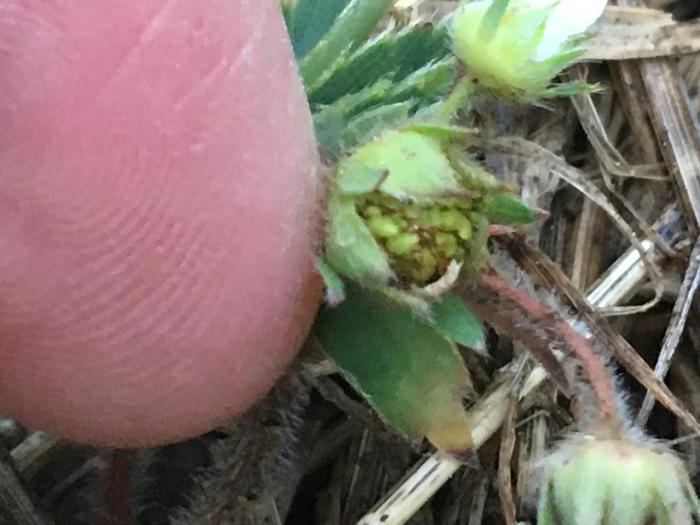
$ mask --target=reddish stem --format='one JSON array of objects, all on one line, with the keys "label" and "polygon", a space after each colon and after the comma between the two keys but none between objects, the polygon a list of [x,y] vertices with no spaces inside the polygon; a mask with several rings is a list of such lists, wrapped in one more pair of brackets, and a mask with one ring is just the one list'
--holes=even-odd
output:
[{"label": "reddish stem", "polygon": [[487,228],[487,232],[489,237],[507,236],[513,233],[514,228],[510,226],[498,224],[490,224]]},{"label": "reddish stem", "polygon": [[[575,356],[587,377],[596,400],[599,422],[605,427],[618,426],[614,382],[603,361],[594,351],[588,341],[558,314],[525,292],[502,278],[492,268],[483,272],[475,288],[476,293],[464,299],[473,309],[487,321],[525,346],[539,359],[549,371],[552,367],[551,360],[555,358],[548,347],[543,353],[541,342],[542,335],[537,333],[537,329],[544,329],[551,332],[565,344],[571,354]],[[532,323],[532,328],[527,327],[528,322]]]}]

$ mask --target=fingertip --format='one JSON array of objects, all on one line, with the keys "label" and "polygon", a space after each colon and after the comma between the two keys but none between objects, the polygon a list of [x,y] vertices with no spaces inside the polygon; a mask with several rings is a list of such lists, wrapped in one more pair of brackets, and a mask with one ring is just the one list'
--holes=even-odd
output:
[{"label": "fingertip", "polygon": [[137,1],[118,5],[108,0],[73,2],[8,2],[0,14],[5,53],[0,53],[0,69],[14,73],[0,78],[0,115],[12,124],[0,130],[0,247],[5,250],[0,265],[0,408],[30,424],[82,441],[124,446],[160,443],[192,436],[240,413],[269,388],[298,347],[312,319],[321,292],[312,266],[319,223],[317,158],[309,114],[277,3],[258,2],[254,13],[248,2]]}]

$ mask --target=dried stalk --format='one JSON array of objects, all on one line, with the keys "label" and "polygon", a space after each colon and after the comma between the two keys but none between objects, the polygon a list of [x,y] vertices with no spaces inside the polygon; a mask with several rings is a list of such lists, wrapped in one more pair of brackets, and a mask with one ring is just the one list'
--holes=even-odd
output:
[{"label": "dried stalk", "polygon": [[505,419],[501,433],[501,440],[498,457],[498,490],[503,514],[506,525],[517,525],[516,508],[513,491],[512,472],[511,466],[517,438],[516,433],[516,423],[520,405],[518,392],[522,386],[521,382],[524,377],[522,373],[524,368],[527,364],[527,354],[522,354],[516,375],[512,387]]},{"label": "dried stalk", "polygon": [[[700,284],[700,240],[697,240],[689,258],[688,267],[672,312],[671,319],[667,328],[654,371],[657,378],[663,381],[668,371],[673,356],[682,336],[691,307],[693,299]],[[654,398],[648,391],[636,419],[636,423],[640,426],[644,426],[648,420],[654,405]]]},{"label": "dried stalk", "polygon": [[674,178],[679,198],[691,232],[694,236],[698,235],[700,220],[700,143],[695,119],[688,106],[686,93],[677,74],[675,66],[666,60],[643,61],[640,66],[641,75],[647,90],[652,122],[668,171]]},{"label": "dried stalk", "polygon": [[0,523],[16,525],[49,525],[50,522],[44,518],[34,505],[30,496],[26,492],[22,481],[15,471],[15,468],[10,457],[0,457]]},{"label": "dried stalk", "polygon": [[[668,171],[674,178],[681,206],[688,221],[689,228],[694,237],[700,232],[700,161],[700,139],[698,135],[698,125],[689,107],[687,94],[678,74],[676,65],[668,59],[652,59],[641,61],[639,66],[642,80],[645,87],[652,124]],[[636,0],[617,0],[620,6],[633,8],[640,3]]]},{"label": "dried stalk", "polygon": [[47,464],[57,456],[64,448],[67,442],[46,432],[38,431],[33,431],[28,434],[24,440],[11,450],[10,454],[15,465],[19,473],[26,479],[31,479]]},{"label": "dried stalk", "polygon": [[659,10],[641,7],[609,6],[598,24],[596,35],[587,45],[587,51],[583,58],[594,60],[621,60],[673,56],[697,52],[700,48],[700,23],[696,22],[679,23],[669,14]]}]

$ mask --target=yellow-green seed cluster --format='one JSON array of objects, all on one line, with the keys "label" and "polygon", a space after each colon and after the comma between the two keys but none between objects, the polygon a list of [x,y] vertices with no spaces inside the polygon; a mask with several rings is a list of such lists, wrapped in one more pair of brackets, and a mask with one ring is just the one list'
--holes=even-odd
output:
[{"label": "yellow-green seed cluster", "polygon": [[483,236],[478,230],[483,228],[479,209],[480,201],[473,198],[441,198],[439,203],[423,204],[404,202],[380,192],[372,192],[357,200],[357,211],[375,238],[387,253],[393,270],[400,279],[414,284],[421,285],[434,281],[444,274],[451,260],[463,261],[477,257],[484,248]]}]

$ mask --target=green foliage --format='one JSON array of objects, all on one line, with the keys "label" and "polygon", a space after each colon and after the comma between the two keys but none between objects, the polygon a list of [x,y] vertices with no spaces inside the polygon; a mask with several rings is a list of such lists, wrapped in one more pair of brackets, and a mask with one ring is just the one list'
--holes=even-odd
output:
[{"label": "green foliage", "polygon": [[404,121],[419,108],[435,103],[448,89],[454,79],[454,64],[447,24],[416,25],[400,29],[390,28],[369,38],[377,24],[393,4],[392,0],[299,0],[295,2],[282,2],[287,26],[312,107],[317,138],[328,160],[336,160],[380,130]]},{"label": "green foliage", "polygon": [[[329,29],[305,55],[299,62],[299,69],[303,80],[308,90],[312,89],[324,80],[327,75],[335,68],[339,58],[351,52],[369,36],[381,19],[386,15],[393,4],[393,0],[350,0],[343,10],[337,15]],[[291,15],[296,20],[296,12]],[[300,7],[298,3],[295,11]]]},{"label": "green foliage", "polygon": [[329,105],[343,96],[361,91],[381,80],[390,80],[396,84],[415,72],[450,55],[450,41],[445,26],[422,25],[424,26],[412,26],[396,31],[392,30],[384,31],[369,41],[348,57],[335,66],[331,75],[319,86],[309,91],[309,100],[312,104]]},{"label": "green foliage", "polygon": [[406,121],[418,109],[433,103],[446,92],[454,77],[453,62],[451,58],[438,62],[432,63],[412,73],[400,81],[395,83],[387,79],[381,79],[357,92],[345,95],[336,100],[332,104],[315,106],[314,123],[318,140],[329,160],[336,160],[381,130],[393,127]]},{"label": "green foliage", "polygon": [[381,101],[388,99],[387,92],[391,87],[390,81],[383,81],[358,93],[346,96],[340,99],[333,104],[321,108],[313,117],[317,139],[328,161],[334,161],[363,142],[368,137],[378,130],[390,127],[406,119],[414,107],[414,103],[410,101],[382,104]]},{"label": "green foliage", "polygon": [[456,348],[427,322],[415,316],[412,311],[387,298],[381,293],[348,285],[346,300],[335,308],[323,307],[314,329],[325,349],[340,367],[344,375],[365,397],[391,428],[413,439],[427,437],[439,448],[458,455],[467,453],[471,445],[470,434],[462,401],[462,395],[470,389],[469,375]]},{"label": "green foliage", "polygon": [[347,6],[350,0],[299,0],[291,6],[289,3],[283,4],[285,11],[285,18],[293,49],[298,60],[306,56],[319,42],[324,35],[329,31],[340,14]]},{"label": "green foliage", "polygon": [[[455,259],[471,271],[482,264],[486,246],[487,218],[509,224],[534,219],[534,212],[505,190],[486,170],[468,158],[457,144],[469,138],[466,130],[450,124],[452,118],[473,93],[473,84],[461,80],[445,102],[445,97],[456,82],[457,69],[447,22],[387,28],[377,33],[376,25],[394,3],[390,0],[300,0],[285,3],[285,18],[313,114],[316,134],[326,162],[335,166],[328,207],[328,223],[324,255],[317,266],[326,283],[327,299],[314,328],[324,347],[345,374],[390,426],[413,439],[426,436],[441,449],[460,455],[468,451],[471,441],[460,396],[470,387],[469,376],[453,343],[484,352],[484,336],[481,324],[455,295],[427,298],[413,293],[411,285],[422,286],[442,277]],[[497,26],[509,2],[487,16]]]},{"label": "green foliage", "polygon": [[439,302],[432,306],[431,310],[433,322],[439,332],[452,341],[477,351],[484,352],[486,348],[485,339],[482,325],[475,316],[455,294],[448,293],[443,296]]}]

